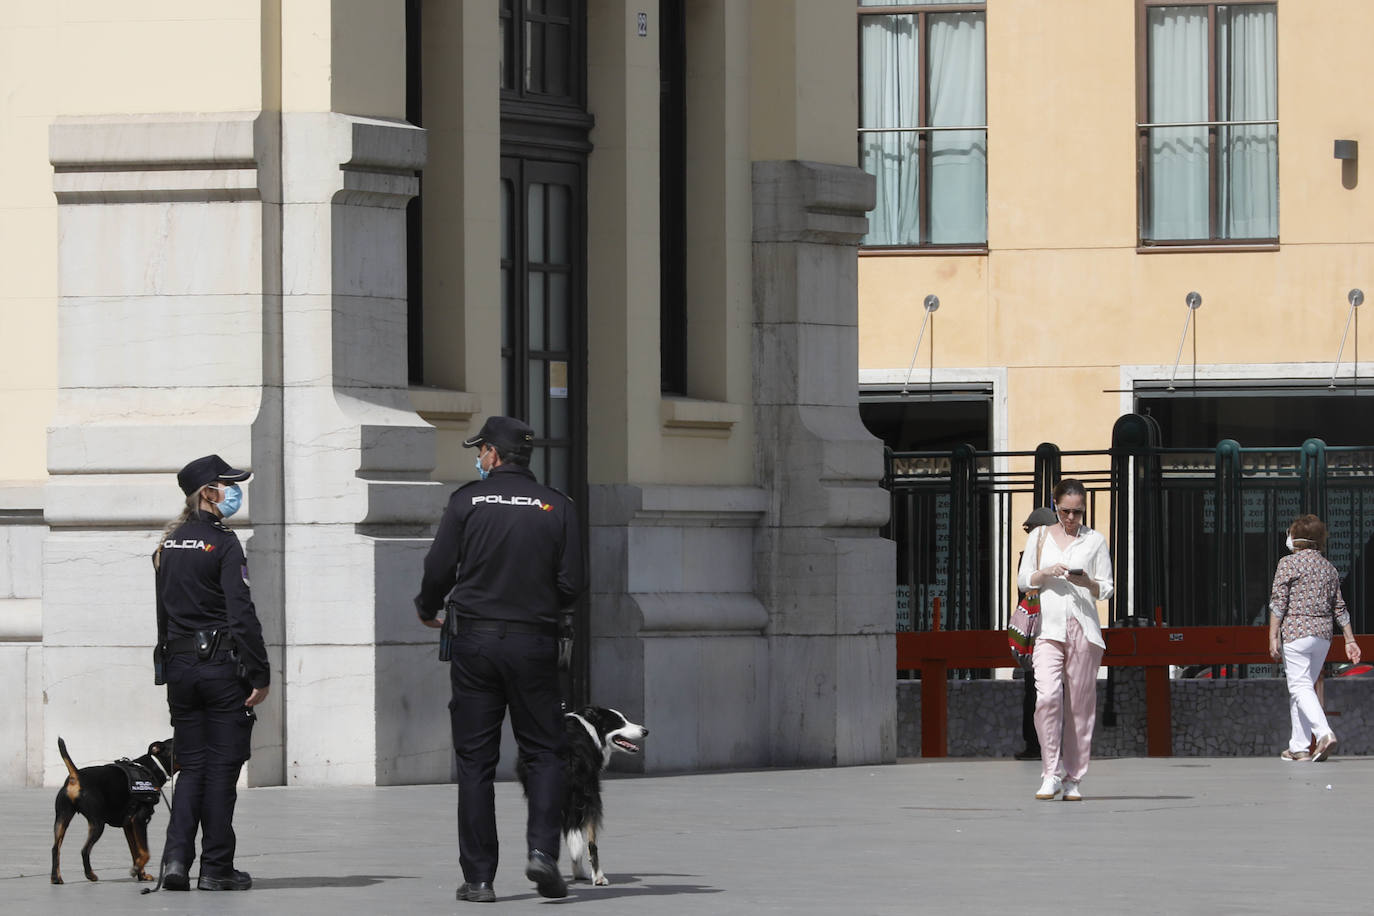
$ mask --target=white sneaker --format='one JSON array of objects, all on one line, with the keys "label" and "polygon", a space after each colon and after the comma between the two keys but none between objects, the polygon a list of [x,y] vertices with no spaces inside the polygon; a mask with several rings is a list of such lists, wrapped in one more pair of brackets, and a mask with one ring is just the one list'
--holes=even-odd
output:
[{"label": "white sneaker", "polygon": [[1081,801],[1082,797],[1080,789],[1080,784],[1078,780],[1069,779],[1065,779],[1062,784],[1063,790],[1063,800],[1068,801]]},{"label": "white sneaker", "polygon": [[1055,798],[1060,791],[1061,787],[1061,780],[1056,776],[1051,775],[1045,777],[1035,795],[1035,798],[1039,800],[1046,800]]},{"label": "white sneaker", "polygon": [[1317,739],[1316,746],[1311,758],[1313,762],[1320,762],[1325,761],[1330,756],[1331,750],[1337,742],[1336,736],[1332,732]]}]

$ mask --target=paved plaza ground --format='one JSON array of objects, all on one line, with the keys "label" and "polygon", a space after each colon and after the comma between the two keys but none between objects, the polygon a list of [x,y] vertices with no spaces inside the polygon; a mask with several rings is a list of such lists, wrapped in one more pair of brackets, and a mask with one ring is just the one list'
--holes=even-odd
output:
[{"label": "paved plaza ground", "polygon": [[[607,822],[600,846],[611,887],[574,886],[565,901],[543,901],[523,877],[523,802],[514,784],[498,784],[497,804],[506,857],[495,884],[500,902],[478,912],[536,912],[559,905],[587,914],[1048,914],[1191,914],[1350,913],[1369,909],[1374,758],[1337,758],[1322,764],[1285,764],[1276,758],[1098,759],[1084,784],[1084,803],[1037,802],[1038,764],[998,760],[911,761],[889,766],[613,778],[606,781]],[[92,855],[100,883],[85,882],[79,865],[85,825],[75,821],[63,847],[64,887],[48,884],[53,789],[0,790],[0,912],[7,914],[271,913],[327,916],[472,912],[479,904],[459,903],[453,786],[245,790],[238,805],[239,867],[252,872],[256,887],[247,893],[138,893],[121,833],[110,827]],[[167,814],[160,808],[152,824],[158,854]]]}]

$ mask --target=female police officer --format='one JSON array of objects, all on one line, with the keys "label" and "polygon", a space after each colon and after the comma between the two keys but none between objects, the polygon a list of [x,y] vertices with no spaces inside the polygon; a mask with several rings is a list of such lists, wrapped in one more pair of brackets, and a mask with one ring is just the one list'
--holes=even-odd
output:
[{"label": "female police officer", "polygon": [[190,461],[176,476],[187,501],[180,515],[166,527],[155,553],[158,642],[163,670],[174,733],[174,751],[181,773],[174,793],[164,852],[164,887],[170,890],[189,890],[188,868],[194,859],[197,828],[203,832],[199,890],[245,890],[251,887],[251,876],[233,868],[235,837],[232,822],[239,771],[249,756],[254,707],[268,695],[269,670],[261,628],[250,596],[246,560],[238,538],[223,522],[241,506],[241,483],[251,473],[234,469],[216,454]]}]

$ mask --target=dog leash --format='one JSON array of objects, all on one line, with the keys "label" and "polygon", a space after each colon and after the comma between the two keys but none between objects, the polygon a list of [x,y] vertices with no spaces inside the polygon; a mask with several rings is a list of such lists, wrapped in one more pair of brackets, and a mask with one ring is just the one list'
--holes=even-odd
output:
[{"label": "dog leash", "polygon": [[[164,849],[160,861],[158,877],[153,887],[141,889],[140,894],[148,894],[159,891],[163,885],[167,860],[166,842],[164,837]],[[169,820],[172,812],[172,803],[167,794],[163,792],[163,788],[159,786],[159,792],[167,808]],[[174,787],[175,773],[168,773],[164,786],[169,787],[174,798]],[[165,773],[167,772],[158,761],[157,766]],[[173,760],[175,756],[175,747],[173,747]],[[175,761],[172,767],[175,771]]]}]

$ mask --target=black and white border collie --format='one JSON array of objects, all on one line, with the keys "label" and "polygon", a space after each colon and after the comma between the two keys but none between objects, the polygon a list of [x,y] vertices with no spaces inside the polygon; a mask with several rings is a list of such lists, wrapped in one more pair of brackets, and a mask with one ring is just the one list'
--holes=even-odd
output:
[{"label": "black and white border collie", "polygon": [[[648,733],[648,729],[631,721],[619,711],[605,707],[587,706],[564,716],[568,743],[568,755],[565,767],[565,793],[562,814],[562,829],[572,865],[574,879],[590,879],[597,887],[610,884],[599,863],[596,835],[602,825],[603,809],[599,778],[614,753],[638,754],[641,749],[639,743]],[[516,767],[523,785],[525,777],[522,768]]]}]

